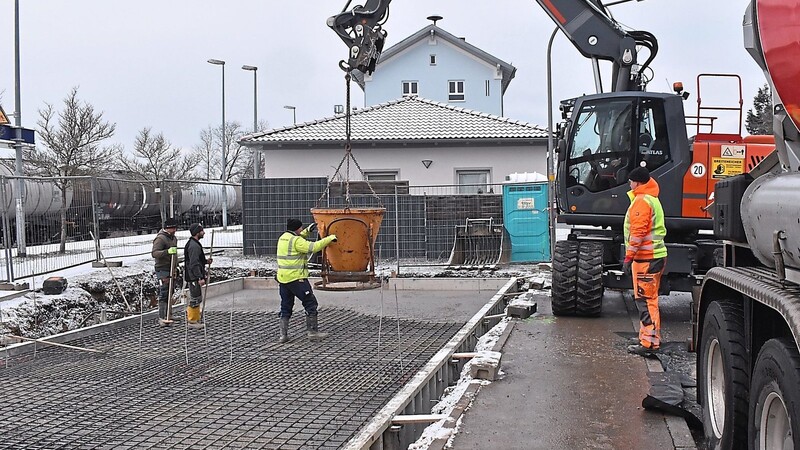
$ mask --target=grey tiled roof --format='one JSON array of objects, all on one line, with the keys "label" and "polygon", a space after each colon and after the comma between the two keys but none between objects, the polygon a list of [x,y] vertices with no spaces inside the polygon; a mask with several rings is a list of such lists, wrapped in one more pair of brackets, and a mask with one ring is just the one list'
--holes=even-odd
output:
[{"label": "grey tiled roof", "polygon": [[[355,111],[351,116],[351,137],[353,141],[400,141],[510,139],[523,139],[548,138],[546,129],[529,123],[453,106],[417,97],[405,97],[399,99]],[[336,116],[286,127],[273,129],[244,136],[240,142],[244,145],[252,146],[261,143],[316,143],[342,141],[345,137],[345,116],[341,114]]]}]

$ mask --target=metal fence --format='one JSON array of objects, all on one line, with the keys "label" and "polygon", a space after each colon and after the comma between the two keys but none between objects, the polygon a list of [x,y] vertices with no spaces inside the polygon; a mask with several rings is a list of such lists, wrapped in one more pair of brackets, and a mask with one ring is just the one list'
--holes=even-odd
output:
[{"label": "metal fence", "polygon": [[[504,191],[517,188],[509,184],[409,186],[408,182],[329,182],[325,177],[245,180],[244,186],[205,181],[140,181],[121,173],[111,177],[74,177],[70,178],[0,177],[0,207],[3,250],[0,254],[0,281],[10,282],[108,258],[118,258],[149,254],[154,237],[166,217],[174,217],[179,221],[178,242],[185,242],[189,237],[188,228],[191,223],[201,222],[207,230],[205,244],[210,247],[212,230],[215,248],[242,248],[245,255],[274,255],[277,239],[286,227],[286,219],[296,217],[306,223],[311,223],[310,209],[314,207],[385,207],[386,211],[375,249],[378,262],[407,266],[457,264],[460,251],[487,251],[479,262],[492,262],[499,247],[508,258],[512,236],[506,220],[508,213],[504,208]],[[543,230],[541,223],[521,224],[516,230],[541,237]],[[546,217],[546,204],[531,202],[527,216],[533,213]],[[481,226],[476,233],[465,232],[469,223],[477,223]],[[24,228],[18,218],[20,211],[24,211]]]},{"label": "metal fence", "polygon": [[[56,178],[0,176],[0,212],[2,216],[2,253],[0,259],[3,269],[0,280],[8,282],[100,260],[102,256],[109,258],[143,255],[150,252],[153,239],[166,217],[178,219],[179,229],[186,230],[191,222],[203,223],[209,235],[214,228],[214,247],[219,248],[241,248],[242,197],[240,185],[203,181],[143,181],[134,179],[128,174],[120,173],[110,177],[72,177]],[[188,231],[178,231],[179,239],[188,239]],[[223,208],[228,213],[223,220]]]},{"label": "metal fence", "polygon": [[[286,228],[286,218],[297,217],[305,223],[311,222],[310,209],[314,207],[369,207],[382,206],[386,209],[375,249],[376,259],[381,262],[407,266],[462,264],[471,260],[485,264],[504,258],[504,262],[549,260],[548,210],[546,200],[546,185],[541,183],[419,186],[409,186],[407,182],[371,182],[377,196],[367,189],[365,183],[350,183],[350,198],[346,198],[343,187],[338,183],[333,183],[323,201],[318,201],[328,185],[326,178],[305,178],[301,179],[271,179],[245,180],[243,187],[244,198],[244,253],[248,255],[274,255],[278,237]],[[524,194],[510,206],[518,213],[515,217],[504,205],[504,194]],[[475,258],[464,258],[463,251],[471,252]],[[505,222],[507,217],[513,217],[513,227]],[[467,228],[476,225],[476,232]],[[534,201],[534,194],[539,195],[539,200]],[[526,252],[517,251],[524,246]]]}]

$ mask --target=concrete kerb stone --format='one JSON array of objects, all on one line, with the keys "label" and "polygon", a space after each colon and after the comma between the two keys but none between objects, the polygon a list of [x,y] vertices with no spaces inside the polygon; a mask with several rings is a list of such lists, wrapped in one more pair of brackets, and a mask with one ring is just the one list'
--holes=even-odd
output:
[{"label": "concrete kerb stone", "polygon": [[475,379],[479,379],[491,381],[497,380],[499,374],[502,356],[502,353],[493,351],[480,351],[472,360],[470,366],[470,375]]},{"label": "concrete kerb stone", "polygon": [[514,318],[525,319],[529,317],[537,311],[537,303],[534,299],[534,294],[532,289],[522,296],[512,299],[509,304],[506,311],[507,315]]}]

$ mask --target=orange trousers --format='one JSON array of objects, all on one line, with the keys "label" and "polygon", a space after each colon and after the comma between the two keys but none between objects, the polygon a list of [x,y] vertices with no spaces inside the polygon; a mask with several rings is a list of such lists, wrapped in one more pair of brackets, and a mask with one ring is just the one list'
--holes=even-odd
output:
[{"label": "orange trousers", "polygon": [[661,343],[660,334],[660,316],[658,304],[658,295],[661,277],[666,263],[666,258],[660,258],[649,261],[633,261],[631,267],[633,279],[634,300],[640,317],[639,341],[643,347],[653,349],[659,348]]}]

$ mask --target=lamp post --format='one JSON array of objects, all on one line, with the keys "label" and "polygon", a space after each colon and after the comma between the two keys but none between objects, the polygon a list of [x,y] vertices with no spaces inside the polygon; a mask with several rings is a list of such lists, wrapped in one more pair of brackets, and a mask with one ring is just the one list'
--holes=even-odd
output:
[{"label": "lamp post", "polygon": [[226,179],[226,167],[227,163],[226,156],[226,132],[225,109],[225,61],[214,59],[209,59],[207,62],[213,65],[219,65],[222,69],[222,131],[221,135],[222,149],[222,180],[223,184],[222,209],[222,220],[223,230],[227,230],[227,186],[225,185]]},{"label": "lamp post", "polygon": [[[15,159],[15,175],[20,177],[24,175],[23,171],[22,150],[21,100],[20,91],[20,63],[19,12],[19,0],[15,0],[14,18],[15,24],[15,110],[14,114],[15,120],[15,135],[14,139]],[[22,201],[22,194],[24,187],[24,180],[20,178],[14,181],[17,185],[14,194],[15,198],[17,250],[19,256],[26,256],[25,212]],[[11,277],[8,282],[12,282]]]},{"label": "lamp post", "polygon": [[[254,110],[253,129],[253,133],[256,133],[258,130],[257,117],[257,72],[258,68],[255,66],[243,65],[242,68],[243,70],[252,71],[254,76]],[[254,161],[254,178],[259,179],[261,174],[261,153],[259,150],[255,150]]]},{"label": "lamp post", "polygon": [[288,105],[284,105],[283,108],[292,110],[293,112],[293,124],[296,125],[296,107],[294,106]]}]

